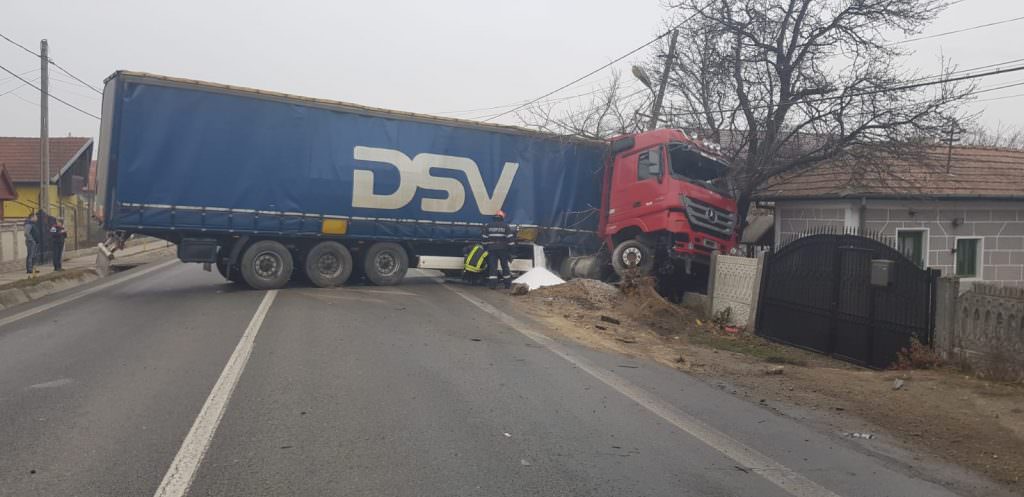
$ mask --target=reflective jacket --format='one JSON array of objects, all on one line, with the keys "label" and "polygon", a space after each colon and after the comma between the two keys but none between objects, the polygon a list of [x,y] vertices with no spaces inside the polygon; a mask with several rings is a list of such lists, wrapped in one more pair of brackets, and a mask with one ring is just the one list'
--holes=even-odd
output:
[{"label": "reflective jacket", "polygon": [[476,243],[466,255],[464,259],[464,270],[471,273],[479,273],[483,272],[489,253],[482,245]]}]

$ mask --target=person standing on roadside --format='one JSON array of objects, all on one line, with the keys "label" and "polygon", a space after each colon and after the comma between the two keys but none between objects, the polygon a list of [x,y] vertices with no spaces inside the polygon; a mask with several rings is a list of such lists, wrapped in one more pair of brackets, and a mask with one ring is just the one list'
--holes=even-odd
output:
[{"label": "person standing on roadside", "polygon": [[62,271],[62,262],[64,246],[67,236],[67,232],[63,224],[63,219],[58,218],[52,225],[50,229],[51,243],[53,258],[52,260],[54,271]]},{"label": "person standing on roadside", "polygon": [[502,209],[493,215],[493,221],[484,226],[482,234],[483,244],[489,253],[488,263],[489,271],[488,285],[492,290],[497,287],[500,266],[500,278],[506,290],[511,287],[511,274],[510,270],[511,256],[511,249],[515,242],[515,232],[506,221],[506,214]]},{"label": "person standing on roadside", "polygon": [[40,242],[40,230],[34,218],[34,214],[30,213],[26,218],[23,227],[26,247],[27,251],[26,260],[26,270],[29,275],[33,275],[36,271],[35,266],[36,258],[39,250]]}]

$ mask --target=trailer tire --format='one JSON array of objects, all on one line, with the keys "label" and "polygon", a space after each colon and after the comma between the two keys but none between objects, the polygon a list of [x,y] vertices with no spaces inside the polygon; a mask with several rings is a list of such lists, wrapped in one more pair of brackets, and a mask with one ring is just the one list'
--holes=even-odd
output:
[{"label": "trailer tire", "polygon": [[634,239],[630,239],[621,242],[616,246],[612,256],[612,265],[616,272],[621,276],[630,268],[635,268],[643,275],[649,274],[652,270],[654,266],[654,254],[651,248],[639,241]]},{"label": "trailer tire", "polygon": [[281,243],[271,240],[262,240],[254,243],[246,248],[241,263],[241,273],[246,283],[252,288],[262,290],[281,288],[287,284],[293,271],[293,259],[289,250]]},{"label": "trailer tire", "polygon": [[325,288],[341,286],[348,280],[351,275],[353,267],[353,260],[350,251],[343,244],[333,241],[322,241],[309,250],[305,260],[304,273],[311,283],[318,287]]},{"label": "trailer tire", "polygon": [[407,252],[400,244],[389,242],[380,242],[374,244],[367,249],[364,256],[364,266],[365,273],[370,282],[379,286],[389,286],[399,284],[404,278],[408,269],[409,259]]}]

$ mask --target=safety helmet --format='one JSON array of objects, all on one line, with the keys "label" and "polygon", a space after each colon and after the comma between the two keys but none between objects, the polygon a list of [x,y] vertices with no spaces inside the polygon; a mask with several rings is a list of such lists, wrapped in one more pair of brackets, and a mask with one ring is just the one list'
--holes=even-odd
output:
[{"label": "safety helmet", "polygon": [[503,210],[499,210],[494,214],[494,218],[503,220],[506,219],[506,214]]}]

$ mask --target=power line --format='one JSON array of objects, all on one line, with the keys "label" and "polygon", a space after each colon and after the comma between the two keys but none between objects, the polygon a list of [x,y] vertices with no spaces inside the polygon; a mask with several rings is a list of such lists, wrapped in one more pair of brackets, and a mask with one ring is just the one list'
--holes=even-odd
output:
[{"label": "power line", "polygon": [[1016,94],[1003,96],[984,99],[976,100],[975,103],[982,102],[987,102],[996,101],[1015,98],[1024,97],[1024,93],[1019,93],[1021,94]]},{"label": "power line", "polygon": [[[638,47],[626,53],[588,73],[556,89],[518,106],[514,108],[492,116],[483,121],[486,122],[517,111],[547,97],[565,89],[599,72],[653,44],[672,33],[671,29],[661,34]],[[695,13],[688,19],[679,24],[683,24],[698,14]]]},{"label": "power line", "polygon": [[909,43],[923,40],[936,38],[975,30],[1009,23],[1024,20],[1024,16],[1008,19],[968,27],[936,34],[907,39],[891,43],[891,45],[895,45]]},{"label": "power line", "polygon": [[[859,97],[891,92],[909,90],[933,85],[967,80],[1020,71],[1024,70],[1024,65],[1002,69],[998,69],[981,73],[954,77],[942,77],[936,80],[916,83],[910,83],[888,88],[884,88],[847,95],[838,95],[799,100],[787,104],[791,105]],[[666,114],[673,116],[686,116],[703,115],[703,112],[683,112]],[[715,113],[725,113],[745,110],[738,107],[733,109],[719,111]],[[771,108],[768,105],[750,106],[749,110]],[[1002,88],[992,88],[980,92],[989,91]]]},{"label": "power line", "polygon": [[[533,104],[559,102],[595,94],[611,90],[611,86],[597,88],[592,91],[563,97],[541,100],[533,102]],[[485,114],[479,116],[468,118],[472,120],[488,119],[496,117],[501,114]],[[478,110],[490,110],[501,109],[518,105],[518,103],[514,104],[491,107]],[[632,96],[639,92],[650,91],[645,87],[629,95]],[[623,87],[624,90],[629,90],[630,88]]]},{"label": "power line", "polygon": [[71,108],[100,121],[100,117],[95,115],[63,100],[47,92],[43,92],[41,88],[37,86],[1,65],[0,64],[0,69],[10,74],[20,80],[24,83],[45,94],[49,97]]},{"label": "power line", "polygon": [[[63,73],[77,81],[93,91],[102,95],[102,91],[85,82],[57,63],[53,59],[48,57],[47,62],[63,72]],[[21,44],[0,33],[0,37],[38,58],[42,56]]]},{"label": "power line", "polygon": [[[461,114],[484,111],[502,109],[517,106],[524,103],[529,103],[529,101],[525,100],[508,104],[486,107],[454,111],[436,112],[432,114],[444,115],[453,114]],[[603,86],[588,92],[557,98],[541,100],[533,103],[556,102],[590,95],[609,90],[611,86]]]},{"label": "power line", "polygon": [[[484,121],[489,121],[501,117],[519,110],[567,88],[618,62],[658,41],[671,33],[670,29],[655,38],[606,64],[588,73],[565,85],[532,100],[526,101],[517,105],[497,106],[490,108],[474,109],[478,110],[489,110],[507,107],[516,106],[512,109],[487,117]],[[891,43],[890,45],[895,45],[936,38],[950,35],[994,26],[1024,20],[1024,16],[991,22],[936,34],[903,40]],[[678,25],[684,24],[700,12],[697,12]]]},{"label": "power line", "polygon": [[[29,70],[18,74],[21,76],[25,76],[25,75],[40,71],[39,67],[31,70]],[[0,84],[6,83],[8,81],[15,79],[13,76],[6,76],[8,77],[0,78]]]},{"label": "power line", "polygon": [[[26,84],[28,83],[24,83],[20,85],[3,93],[0,93],[0,97],[14,92],[28,85]],[[41,78],[37,77],[32,80],[34,82],[39,80]]]}]

